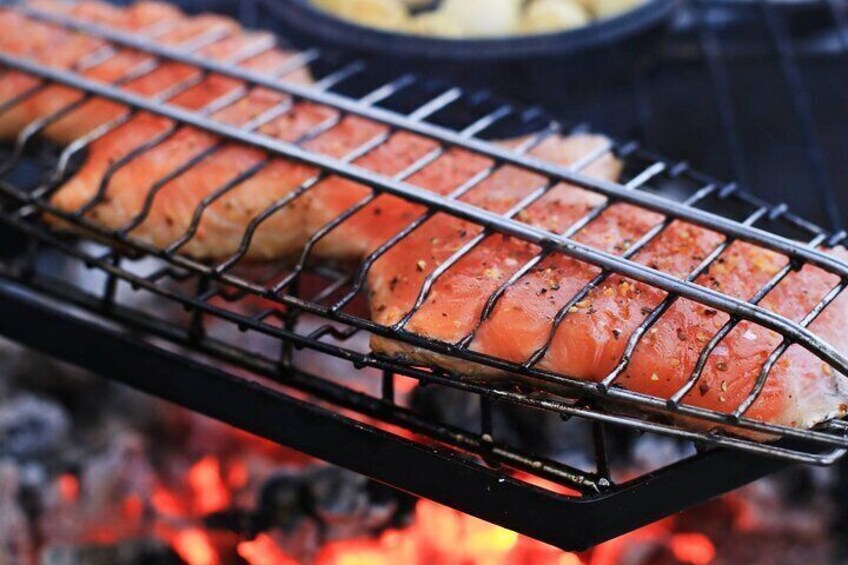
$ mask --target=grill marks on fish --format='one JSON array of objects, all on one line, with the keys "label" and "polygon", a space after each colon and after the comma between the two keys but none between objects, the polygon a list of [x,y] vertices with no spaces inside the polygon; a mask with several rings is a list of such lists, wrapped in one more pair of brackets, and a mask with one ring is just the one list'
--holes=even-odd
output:
[{"label": "grill marks on fish", "polygon": [[[312,237],[311,258],[360,263],[415,222],[421,224],[372,261],[366,280],[373,320],[388,327],[402,323],[413,334],[450,344],[466,343],[475,352],[520,364],[535,359],[540,370],[598,382],[620,365],[634,332],[668,297],[663,291],[618,275],[608,275],[578,301],[574,296],[602,273],[598,268],[555,252],[542,255],[539,247],[459,219],[330,175],[139,111],[90,146],[83,168],[54,194],[52,203],[67,212],[87,208],[87,218],[109,229],[129,229],[132,236],[162,249],[182,241],[180,252],[202,259],[225,259],[240,250],[248,225],[274,206],[252,236],[246,259],[286,259],[298,256]],[[352,164],[382,175],[396,176],[439,149],[435,142],[355,117],[343,117],[331,108],[291,100],[268,89],[251,88],[246,96],[211,113],[212,118],[243,127],[278,105],[290,103],[292,108],[258,127],[258,132],[343,160],[367,143],[376,146]],[[727,314],[678,298],[646,331],[615,383],[630,390],[668,399],[687,383],[703,350],[729,319]],[[792,345],[775,366],[748,416],[769,422],[805,427],[846,412],[846,381],[806,350]],[[492,212],[504,214],[548,182],[540,176],[511,167],[500,167],[476,186],[472,181],[495,165],[488,159],[459,149],[446,149],[404,181],[446,197],[466,186],[459,200]],[[103,42],[28,19],[11,9],[0,10],[0,50],[60,68],[75,69],[92,79],[115,83],[149,58],[143,53],[121,49],[82,70],[76,68],[86,55],[104,48]],[[177,23],[156,40],[177,46],[219,29],[223,35],[198,53],[225,62],[266,39],[260,34],[244,33],[230,20],[210,16],[190,18],[162,4],[141,3],[125,10],[94,2],[69,6],[42,0],[36,5],[65,11],[73,17],[139,33],[165,21]],[[743,321],[720,341],[683,402],[729,414],[749,395],[768,356],[782,341],[776,333]],[[786,257],[737,241],[695,282],[747,301],[786,264]],[[630,258],[659,271],[685,279],[724,239],[721,235],[676,220]],[[197,83],[168,102],[197,112],[245,87],[239,81],[168,61],[121,87],[153,97],[189,80]],[[622,203],[613,203],[572,237],[579,242],[620,256],[666,218]],[[560,183],[514,216],[516,220],[557,233],[564,233],[607,201],[596,193]],[[762,306],[798,322],[839,281],[809,265],[787,277],[763,299]],[[15,136],[29,123],[80,100],[82,94],[61,86],[51,85],[0,115],[0,137]],[[46,138],[65,144],[128,112],[122,105],[93,98],[43,131]],[[377,336],[371,342],[375,352],[456,370],[477,378],[499,378],[502,372]],[[530,151],[539,158],[570,167],[609,144],[601,135],[552,136]],[[840,297],[810,327],[838,349],[848,349],[848,332],[843,331],[848,298]],[[243,66],[269,74],[285,65],[291,55],[273,49],[238,62]],[[39,84],[33,77],[7,70],[0,82],[0,102]],[[620,175],[621,163],[608,152],[591,163],[583,173],[612,181]],[[162,142],[115,168],[127,155],[161,137]],[[504,287],[491,312],[484,312],[491,295]],[[454,256],[477,237],[481,241],[458,260]],[[308,82],[303,70],[283,79]],[[199,206],[203,209],[195,232],[188,237]],[[319,135],[311,135],[321,124],[333,125]],[[344,213],[350,217],[329,230]],[[179,172],[192,158],[199,162]]]}]

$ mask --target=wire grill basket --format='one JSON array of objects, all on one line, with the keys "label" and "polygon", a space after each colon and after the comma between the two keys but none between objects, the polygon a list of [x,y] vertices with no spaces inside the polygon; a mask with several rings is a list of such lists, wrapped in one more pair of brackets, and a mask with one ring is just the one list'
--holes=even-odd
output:
[{"label": "wire grill basket", "polygon": [[[126,48],[148,54],[151,62],[134,71],[143,76],[164,62],[185,63],[203,72],[156,98],[139,96],[117,84],[93,81],[78,69],[64,70],[0,53],[0,70],[22,72],[40,79],[35,87],[0,104],[0,113],[9,111],[51,85],[63,85],[85,94],[83,98],[27,125],[0,164],[1,221],[26,240],[25,249],[0,265],[0,272],[10,286],[21,286],[200,355],[261,376],[371,420],[403,428],[458,451],[565,485],[578,497],[619,493],[621,498],[599,498],[615,505],[635,494],[611,482],[602,430],[609,424],[691,440],[703,447],[723,447],[787,461],[829,465],[848,447],[844,423],[832,420],[811,431],[771,424],[745,417],[765,385],[772,367],[792,344],[803,347],[833,369],[848,375],[848,358],[808,328],[848,286],[848,265],[822,249],[840,244],[846,234],[829,232],[792,214],[785,206],[771,206],[734,185],[719,182],[681,163],[664,159],[636,142],[609,143],[565,168],[530,156],[531,149],[551,136],[584,128],[567,128],[538,110],[519,108],[488,95],[468,92],[408,75],[387,78],[361,61],[347,61],[313,50],[294,53],[274,77],[239,67],[241,61],[277,47],[276,41],[266,42],[230,61],[215,61],[198,55],[198,50],[225,38],[219,34],[203,34],[178,48],[22,4],[12,7],[31,19],[100,39],[106,45],[90,55],[93,61]],[[419,309],[436,280],[491,234],[504,234],[533,244],[542,250],[488,298],[484,318],[508,288],[549,254],[561,254],[601,268],[601,273],[561,308],[552,325],[553,332],[586,295],[610,276],[621,275],[668,293],[630,336],[620,364],[601,382],[587,382],[538,368],[544,349],[521,365],[471,351],[468,338],[457,343],[436,342],[404,329],[415,308],[393,327],[374,323],[358,309],[368,270],[381,255],[435,214],[445,214],[474,223],[483,229],[427,278],[414,305]],[[90,145],[142,112],[168,118],[175,127],[110,165],[107,180],[138,156],[159,146],[181,125],[262,150],[267,157],[256,166],[222,185],[203,201],[183,239],[162,250],[129,235],[149,212],[157,189],[151,189],[141,215],[119,230],[106,230],[86,215],[105,195],[107,182],[90,204],[70,213],[52,206],[50,196],[73,173]],[[660,317],[682,298],[728,313],[729,319],[702,348],[696,370],[670,399],[634,392],[617,385],[634,351]],[[277,158],[308,164],[319,172],[251,220],[236,254],[216,262],[197,261],[179,252],[197,231],[204,208]],[[344,178],[372,188],[371,195],[312,235],[295,266],[246,264],[245,258],[258,226],[329,176]],[[489,406],[496,400],[597,422],[598,469],[589,473],[495,442]],[[749,396],[730,414],[702,408],[684,402],[713,350],[743,320],[767,328],[783,337],[750,386]],[[426,212],[353,269],[314,265],[309,254],[326,234],[382,195],[392,195],[423,206]],[[398,384],[405,376],[478,394],[483,406],[480,433],[468,433],[432,422],[395,403]],[[694,282],[738,240],[783,254],[789,261],[749,300],[741,300]],[[721,234],[721,241],[687,277],[675,277],[635,261],[632,256],[656,239],[675,221],[685,221]],[[439,369],[376,355],[361,346],[364,335],[382,336],[460,360],[492,367],[524,378],[522,387],[502,382],[477,383]],[[619,202],[661,214],[663,219],[619,256],[578,242],[574,236]],[[519,213],[563,181],[603,196],[605,201],[563,233],[555,233],[518,221]],[[807,264],[837,276],[839,282],[797,323],[758,305],[773,288]],[[506,166],[543,176],[545,183],[506,214],[497,214],[464,202],[459,196]],[[456,147],[486,158],[492,165],[447,197],[416,188],[405,181],[443,154]],[[61,149],[40,142],[39,134],[93,97],[121,103],[126,112]],[[433,141],[436,148],[392,178],[354,164],[402,131]],[[303,351],[313,351],[379,372],[381,397],[377,399],[312,373],[302,365]],[[308,150],[306,142],[338,126],[349,115],[387,126],[384,132],[340,159]],[[259,132],[262,122],[285,114],[303,102],[333,109],[333,116],[290,143]],[[282,94],[285,100],[247,127],[234,127],[212,117],[213,111],[234,103],[257,87]],[[234,79],[246,85],[200,111],[189,111],[168,101],[213,74]],[[609,410],[613,405],[702,422],[701,428],[721,426],[784,439],[779,443],[693,429]],[[189,316],[161,318],[124,302],[122,291],[131,289],[185,307]],[[101,274],[97,288],[69,286],[66,274],[45,266],[52,253]],[[570,548],[622,532],[613,525],[579,541],[530,523],[509,525]],[[602,181],[585,174],[586,167],[612,154],[627,164],[621,182]],[[215,323],[227,324],[279,346],[274,356],[217,332]],[[99,243],[79,245],[40,222],[45,213],[60,218]],[[155,182],[159,188],[215,153],[219,143]],[[314,86],[299,86],[280,78],[309,66],[318,77]],[[510,133],[528,135],[517,151],[490,141]],[[744,481],[774,466],[759,462],[735,480]],[[644,517],[656,517],[680,502],[671,497]],[[525,383],[538,383],[569,394],[542,393]],[[45,320],[58,314],[32,307],[31,316]],[[494,510],[477,513],[495,521]],[[698,497],[718,492],[705,487]]]}]

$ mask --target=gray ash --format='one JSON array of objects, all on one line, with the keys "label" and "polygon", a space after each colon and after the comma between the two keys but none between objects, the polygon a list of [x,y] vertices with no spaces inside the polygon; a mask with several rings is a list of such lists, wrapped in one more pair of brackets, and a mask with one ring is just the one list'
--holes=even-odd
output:
[{"label": "gray ash", "polygon": [[[307,562],[322,545],[332,540],[372,536],[389,526],[402,524],[413,504],[410,497],[378,485],[358,475],[326,465],[185,410],[7,344],[0,344],[0,459],[0,563],[87,564],[183,563],[177,543],[182,532],[201,531],[213,541],[222,563],[241,563],[236,545],[261,533],[269,534],[287,552]],[[203,481],[217,481],[225,491],[224,508],[211,508],[202,499]]]}]

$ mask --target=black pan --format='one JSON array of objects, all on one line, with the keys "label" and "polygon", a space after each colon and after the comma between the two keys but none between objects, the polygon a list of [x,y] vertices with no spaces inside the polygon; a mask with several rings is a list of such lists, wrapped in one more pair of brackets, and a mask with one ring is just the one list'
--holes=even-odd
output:
[{"label": "black pan", "polygon": [[380,59],[387,69],[403,71],[416,70],[425,74],[431,73],[463,84],[489,88],[522,101],[539,102],[542,94],[569,88],[611,83],[618,79],[630,77],[631,70],[652,60],[678,5],[678,0],[648,0],[644,5],[616,16],[594,22],[582,28],[553,33],[502,38],[468,39],[435,38],[374,29],[343,20],[313,6],[306,0],[258,0],[263,8],[263,25],[274,25],[297,45],[326,47],[346,53]]}]

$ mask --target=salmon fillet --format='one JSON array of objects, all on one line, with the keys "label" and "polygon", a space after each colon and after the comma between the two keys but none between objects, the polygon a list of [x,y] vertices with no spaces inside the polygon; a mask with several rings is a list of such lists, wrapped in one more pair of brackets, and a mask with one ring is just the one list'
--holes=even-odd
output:
[{"label": "salmon fillet", "polygon": [[[686,383],[705,347],[729,320],[726,314],[685,299],[676,299],[653,324],[625,363],[625,348],[638,327],[668,296],[661,290],[618,275],[607,276],[575,300],[583,288],[601,274],[599,268],[557,253],[542,254],[538,246],[442,213],[429,214],[424,207],[259,151],[144,113],[129,116],[121,105],[90,98],[45,129],[42,136],[64,144],[120,117],[126,120],[91,143],[82,169],[53,193],[52,204],[65,211],[84,210],[88,219],[108,229],[119,230],[149,244],[202,259],[222,261],[237,255],[251,260],[294,259],[307,251],[310,259],[364,263],[372,320],[444,343],[466,346],[477,353],[596,383],[616,370],[618,387],[667,399],[688,385],[683,403],[727,413],[735,411],[750,393],[769,354],[782,343],[779,334],[745,321],[721,338],[696,383]],[[276,92],[254,87],[234,103],[214,104],[245,87],[236,80],[214,75],[199,79],[195,68],[166,62],[153,71],[121,83],[121,87],[148,96],[160,95],[182,81],[197,81],[169,103],[208,114],[215,119],[289,141],[383,175],[396,176],[438,149],[433,141],[355,117],[341,117],[334,109],[290,100]],[[845,378],[802,347],[791,346],[774,367],[746,416],[771,423],[804,428],[847,413],[848,391]],[[458,149],[449,149],[405,180],[410,184],[503,215],[546,184],[547,179],[514,167],[496,167],[489,159]],[[92,39],[41,24],[8,9],[0,11],[1,50],[108,82],[119,83],[145,55],[120,49],[96,64],[77,69],[86,54],[106,47]],[[118,10],[96,2],[69,8],[44,0],[37,5],[55,6],[82,20],[100,22],[137,33],[178,20],[178,30],[164,32],[160,39],[179,46],[199,35],[221,32],[223,37],[200,49],[204,56],[220,60],[235,59],[263,36],[242,32],[232,21],[210,17],[191,18],[159,4],[144,3]],[[748,301],[786,264],[786,257],[748,243],[734,242],[696,283]],[[720,234],[675,220],[654,240],[629,256],[633,261],[683,279],[725,239]],[[572,235],[577,242],[619,255],[665,220],[663,216],[628,204],[614,203]],[[554,233],[567,233],[606,201],[596,193],[563,183],[552,187],[513,218]],[[811,265],[789,275],[762,300],[761,306],[798,322],[839,280]],[[53,85],[0,113],[0,134],[9,139],[32,122],[82,99],[77,91]],[[370,344],[375,352],[421,364],[431,364],[479,379],[503,378],[503,372],[376,335]],[[530,151],[542,159],[568,167],[609,144],[603,136],[551,136]],[[841,351],[848,347],[846,299],[843,294],[810,326],[812,331]],[[236,63],[269,73],[288,60],[284,52],[272,50]],[[0,101],[39,85],[33,77],[7,70],[13,81],[0,81]],[[611,181],[620,175],[621,163],[608,152],[582,172]],[[376,148],[354,159],[356,149],[373,142]],[[495,171],[481,182],[473,181],[489,169]],[[308,81],[302,72],[286,80]],[[831,252],[844,260],[848,255],[843,249]]]}]

